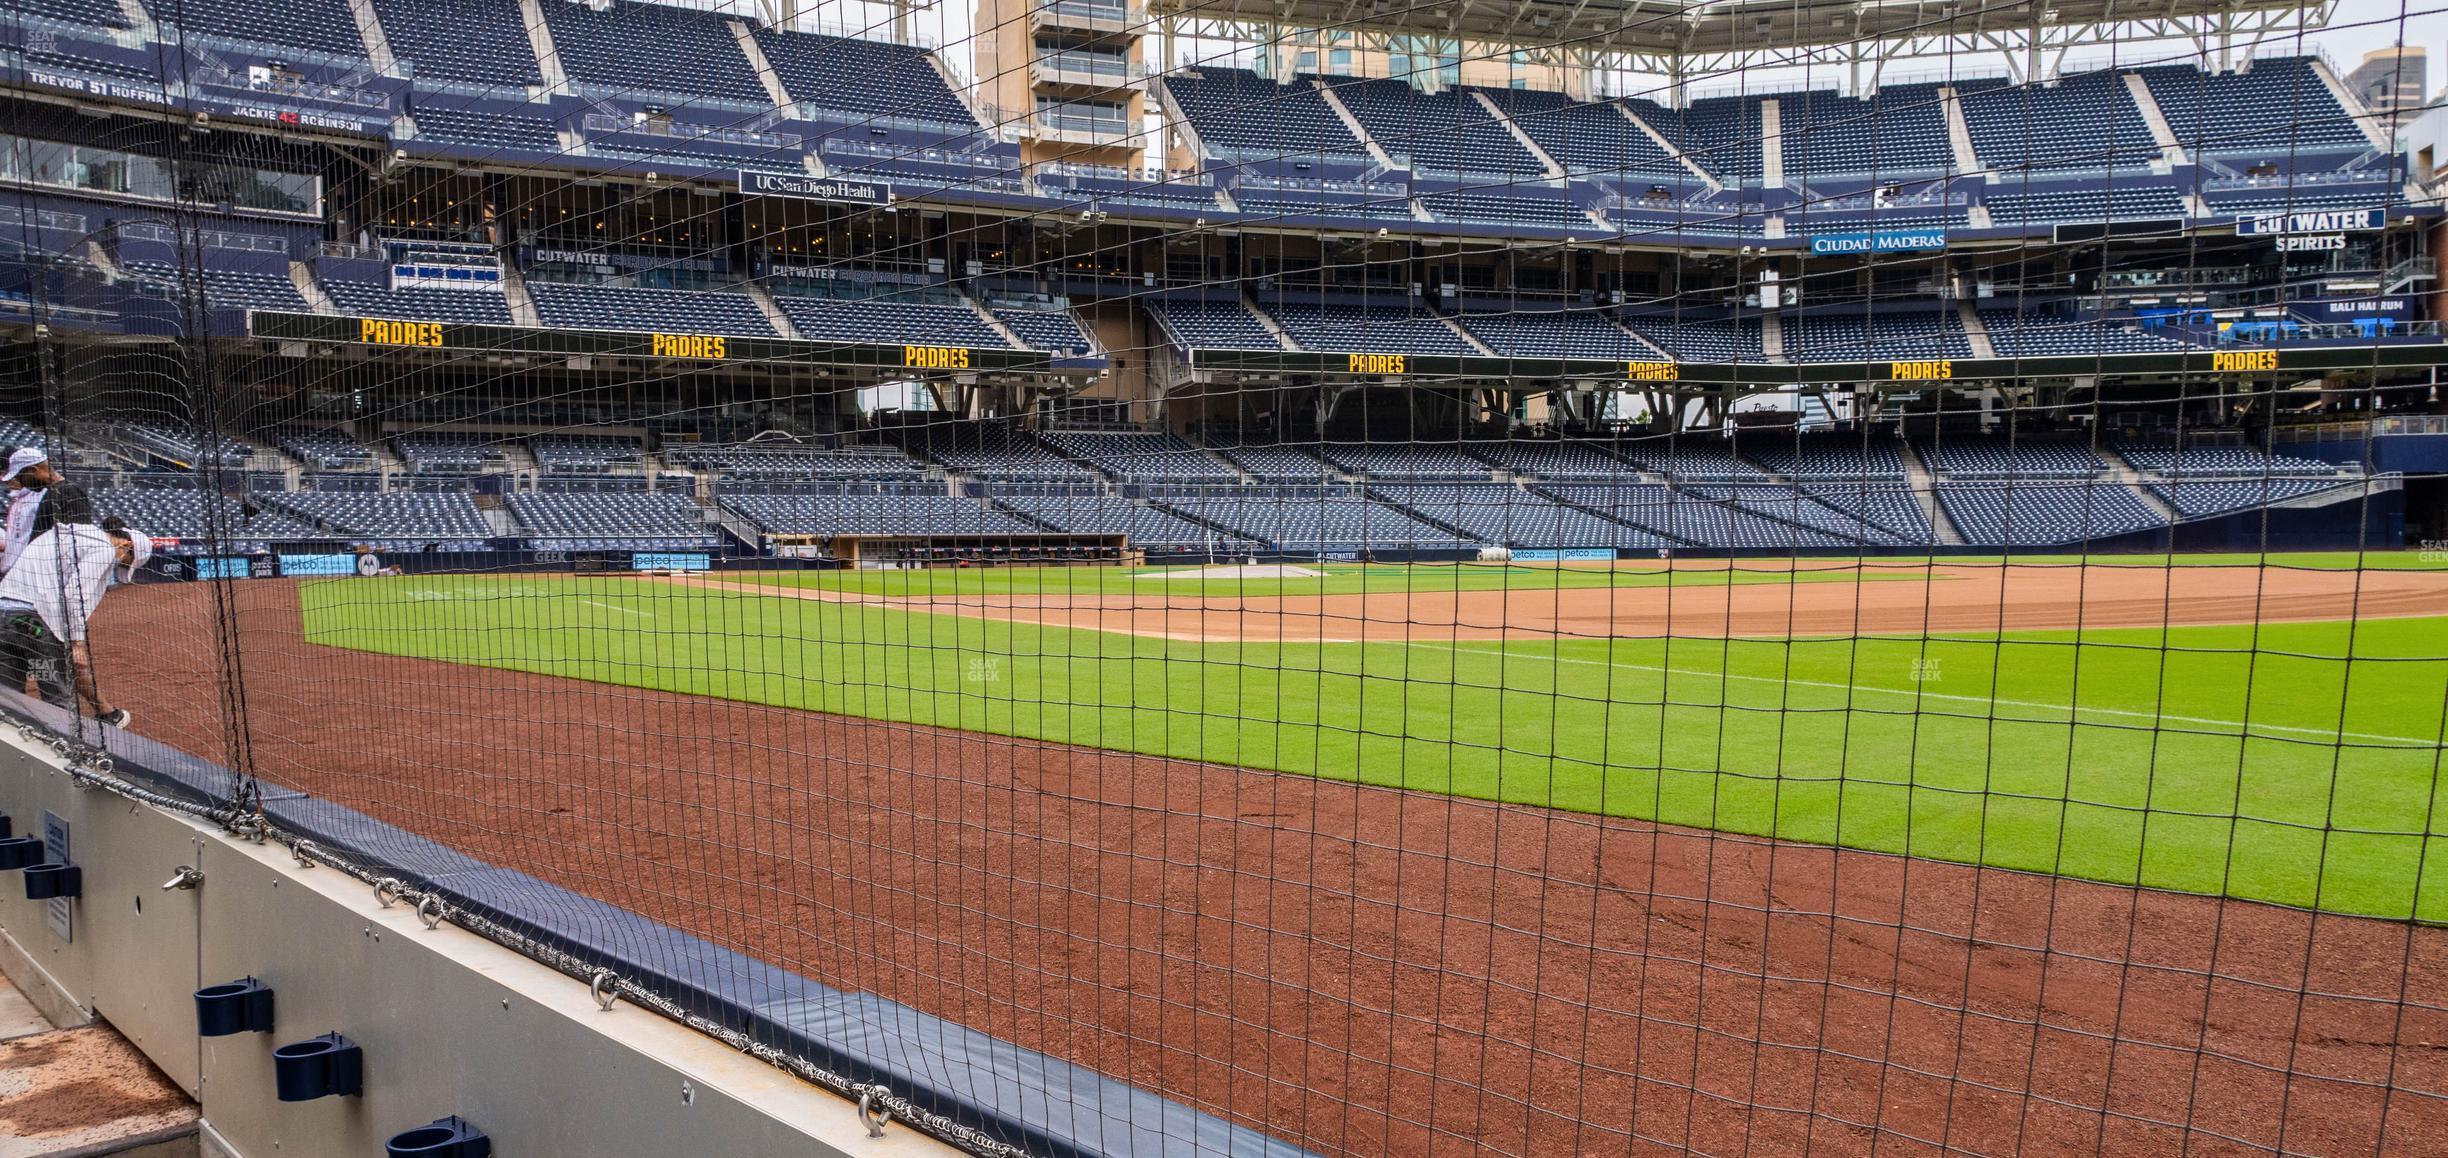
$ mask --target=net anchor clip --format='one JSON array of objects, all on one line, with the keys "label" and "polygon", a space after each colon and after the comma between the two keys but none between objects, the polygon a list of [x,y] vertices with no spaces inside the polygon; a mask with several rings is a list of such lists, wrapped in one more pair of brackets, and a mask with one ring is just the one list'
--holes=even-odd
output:
[{"label": "net anchor clip", "polygon": [[419,900],[415,910],[416,915],[428,930],[439,928],[445,916],[445,910],[441,898],[432,894],[428,894]]},{"label": "net anchor clip", "polygon": [[386,909],[392,907],[405,893],[405,884],[396,877],[385,877],[375,883],[374,888],[375,898],[379,906]]},{"label": "net anchor clip", "polygon": [[891,1111],[879,1103],[878,1096],[886,1092],[879,1086],[862,1085],[858,1088],[857,1113],[870,1138],[880,1138],[885,1136],[885,1127],[892,1119]]},{"label": "net anchor clip", "polygon": [[617,999],[618,976],[608,969],[599,969],[592,974],[589,984],[590,994],[601,1010],[607,1012],[611,1011]]}]

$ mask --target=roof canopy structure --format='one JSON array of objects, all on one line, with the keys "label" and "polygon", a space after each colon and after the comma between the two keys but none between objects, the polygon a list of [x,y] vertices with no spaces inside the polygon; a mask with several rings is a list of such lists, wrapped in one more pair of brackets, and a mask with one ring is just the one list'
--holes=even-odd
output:
[{"label": "roof canopy structure", "polygon": [[1806,59],[1889,59],[1971,53],[2005,53],[2032,61],[2089,46],[2146,41],[2190,41],[2195,51],[2214,58],[2248,53],[2258,43],[2325,27],[2337,0],[1885,0],[1286,0],[1150,0],[1150,14],[1173,23],[1178,35],[1259,43],[1303,29],[1347,29],[1368,35],[1426,37],[1539,51],[1544,56],[1593,63],[1610,57],[1616,66],[1664,75],[1693,75]]}]

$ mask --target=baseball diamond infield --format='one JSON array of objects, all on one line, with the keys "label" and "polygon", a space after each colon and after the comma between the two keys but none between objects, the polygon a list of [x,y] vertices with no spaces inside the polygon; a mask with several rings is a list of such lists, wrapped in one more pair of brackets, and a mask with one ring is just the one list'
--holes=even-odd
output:
[{"label": "baseball diamond infield", "polygon": [[[2436,816],[2445,627],[2448,612],[2448,574],[2234,569],[1963,567],[1875,582],[1542,580],[1516,589],[1237,595],[1206,591],[908,593],[697,580],[460,577],[234,583],[253,760],[262,775],[841,986],[878,992],[1333,1154],[1618,1153],[1650,1146],[1720,1153],[2421,1153],[2448,1135],[2448,929],[2104,882],[2142,879],[2305,903],[2402,917],[2443,904]],[[220,701],[198,691],[216,662],[208,586],[144,585],[113,594],[95,629],[106,687],[154,738],[226,760]],[[1346,678],[1375,700],[1267,724],[1313,735],[1302,751],[1216,733],[1269,693],[1288,703]],[[2094,696],[2093,672],[2148,659],[2151,719]],[[2020,808],[2055,816],[2044,845],[1999,818]],[[1604,737],[1647,744],[1645,770],[1624,771]],[[1484,699],[1501,717],[1483,733],[1458,715]],[[1552,808],[1514,791],[1525,772],[1548,783]],[[2284,711],[2286,695],[2328,700],[2321,716]],[[1217,682],[1309,664],[1262,687]],[[2305,812],[2288,810],[2306,775],[2323,777]],[[2208,665],[2261,664],[2228,688]],[[1867,674],[1863,648],[1912,673]],[[2099,880],[2014,870],[2029,858]],[[2148,773],[2132,796],[2103,767]],[[2055,701],[2016,681],[2059,678]]]}]

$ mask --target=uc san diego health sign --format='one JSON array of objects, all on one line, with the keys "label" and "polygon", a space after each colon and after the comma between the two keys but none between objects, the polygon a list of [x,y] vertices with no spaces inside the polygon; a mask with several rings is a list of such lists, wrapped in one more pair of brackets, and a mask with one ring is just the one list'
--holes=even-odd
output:
[{"label": "uc san diego health sign", "polygon": [[1815,255],[1839,255],[1943,250],[1948,242],[1943,228],[1930,228],[1815,234],[1810,237],[1811,252]]},{"label": "uc san diego health sign", "polygon": [[738,173],[739,191],[744,194],[846,202],[882,206],[891,201],[891,186],[883,182],[835,177],[817,177],[740,169]]}]

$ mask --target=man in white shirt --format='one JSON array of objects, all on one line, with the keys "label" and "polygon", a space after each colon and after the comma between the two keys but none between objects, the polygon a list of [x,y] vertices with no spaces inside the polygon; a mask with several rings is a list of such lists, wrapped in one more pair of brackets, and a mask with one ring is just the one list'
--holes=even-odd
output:
[{"label": "man in white shirt", "polygon": [[103,723],[126,727],[129,714],[103,700],[94,676],[87,636],[87,624],[113,579],[114,568],[121,569],[120,579],[126,582],[151,555],[151,538],[110,518],[104,524],[58,523],[28,542],[7,575],[0,578],[0,687],[18,688],[30,674],[44,700],[73,710],[81,699]]}]

